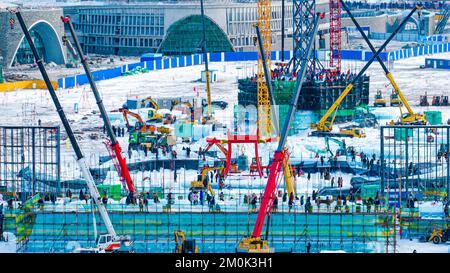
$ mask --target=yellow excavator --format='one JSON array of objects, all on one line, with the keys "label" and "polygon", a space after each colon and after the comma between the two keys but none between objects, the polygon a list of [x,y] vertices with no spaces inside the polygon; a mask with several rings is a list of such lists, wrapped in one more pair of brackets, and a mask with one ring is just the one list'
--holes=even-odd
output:
[{"label": "yellow excavator", "polygon": [[186,240],[184,232],[180,230],[176,230],[174,231],[176,247],[175,249],[175,253],[198,253],[198,247],[195,240]]},{"label": "yellow excavator", "polygon": [[201,174],[202,175],[199,175],[197,180],[191,182],[191,189],[201,190],[205,190],[205,189],[210,192],[210,194],[214,196],[215,194],[214,190],[213,190],[211,185],[211,181],[207,180],[209,181],[205,187],[205,181],[207,178],[207,176],[210,171],[217,170],[221,173],[223,172],[224,168],[224,166],[215,166],[213,167],[206,167],[202,169]]},{"label": "yellow excavator", "polygon": [[157,104],[152,98],[150,95],[149,97],[147,97],[141,101],[141,107],[146,108],[148,105],[151,108],[148,113],[148,117],[149,121],[154,122],[161,122],[163,119],[163,115],[162,115],[156,112],[159,110],[159,106]]}]

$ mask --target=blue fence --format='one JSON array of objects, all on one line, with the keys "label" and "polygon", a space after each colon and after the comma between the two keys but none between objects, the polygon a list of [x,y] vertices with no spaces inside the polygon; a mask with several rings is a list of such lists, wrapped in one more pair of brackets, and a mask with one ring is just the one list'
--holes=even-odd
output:
[{"label": "blue fence", "polygon": [[[165,58],[142,62],[127,64],[120,67],[102,70],[94,71],[93,74],[95,81],[99,81],[119,77],[124,73],[139,67],[145,68],[151,71],[158,70],[197,65],[203,64],[203,59],[201,54],[195,54],[193,55],[181,56]],[[448,52],[450,43],[442,43],[438,42],[436,43],[412,48],[402,49],[391,52],[383,52],[379,54],[383,61],[392,61],[429,54]],[[223,52],[219,53],[208,53],[210,62],[224,62],[247,61],[256,61],[258,57],[257,52]],[[368,61],[373,55],[371,51],[363,50],[342,50],[342,59],[347,60],[364,61]],[[59,88],[71,88],[88,83],[86,74],[74,76],[58,79],[58,84]],[[281,51],[275,51],[271,53],[271,60],[281,60]],[[288,60],[292,57],[293,51],[285,51],[285,59]],[[326,56],[329,51],[324,50],[317,53],[318,56]],[[440,39],[438,38],[429,38],[432,39]]]}]

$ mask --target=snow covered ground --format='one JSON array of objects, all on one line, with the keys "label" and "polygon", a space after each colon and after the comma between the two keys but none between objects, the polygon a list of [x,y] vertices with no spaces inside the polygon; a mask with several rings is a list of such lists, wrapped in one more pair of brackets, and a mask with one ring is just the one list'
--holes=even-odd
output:
[{"label": "snow covered ground", "polygon": [[[108,111],[121,107],[127,98],[138,96],[167,97],[179,97],[195,95],[194,88],[200,91],[200,96],[206,97],[204,84],[198,81],[203,66],[193,66],[152,72],[102,81],[97,84],[103,97],[105,106]],[[59,98],[74,129],[77,133],[81,146],[91,163],[96,161],[99,154],[106,156],[107,152],[102,143],[104,136],[101,129],[102,123],[94,99],[87,86],[58,91]],[[444,122],[450,118],[450,107],[418,107],[419,96],[427,92],[429,96],[446,94],[450,81],[448,70],[418,69],[424,62],[425,56],[398,61],[394,64],[392,72],[398,84],[416,111],[441,110]],[[45,125],[60,124],[47,90],[22,90],[0,94],[0,106],[4,114],[0,116],[0,124],[5,125],[22,124],[22,104],[27,102],[36,104],[37,118]],[[232,105],[236,104],[238,91],[236,79],[248,76],[255,72],[256,62],[240,62],[238,63],[210,63],[211,69],[218,70],[218,81],[212,85],[212,99],[227,101],[230,106],[224,110],[216,110],[216,119],[227,125],[232,125]],[[196,171],[186,171],[180,170],[178,176],[185,184],[173,182],[173,171],[138,172],[131,174],[139,187],[148,187],[162,184],[161,180],[165,180],[164,189],[185,197],[181,200],[176,200],[175,210],[191,207],[186,199],[190,182],[196,178]],[[230,177],[225,183],[231,185],[231,189],[223,190],[227,198],[220,205],[233,211],[248,211],[248,206],[242,204],[243,194],[261,193],[265,184],[265,179],[249,177]],[[292,154],[292,161],[314,157],[317,150],[325,150],[324,139],[308,137],[309,130],[305,130],[297,135],[288,137],[288,146]],[[367,139],[349,139],[345,142],[368,154],[374,153],[379,154],[379,129],[366,129]],[[371,94],[374,94],[374,90],[381,89],[385,97],[389,96],[391,90],[379,64],[373,64],[369,70]],[[61,147],[63,164],[62,165],[63,176],[78,176],[73,170],[76,166],[73,160],[73,153],[70,146],[64,143]],[[312,182],[307,183],[305,177],[297,178],[297,190],[300,195],[311,194],[312,190],[317,190],[324,186],[317,174],[313,174]],[[398,107],[377,108],[373,112],[379,117],[381,125],[399,117]],[[275,143],[259,145],[263,163],[267,163],[269,156],[273,152]],[[105,182],[115,184],[119,183],[115,172],[111,171]],[[129,162],[139,161],[151,158],[135,152]],[[252,158],[254,150],[250,147],[239,147],[235,151],[247,153]],[[412,251],[408,246],[414,243],[399,241],[400,248],[406,252]],[[344,188],[349,187],[350,175],[337,173],[332,176],[344,176]],[[364,63],[344,62],[344,67],[361,68]],[[80,202],[69,203],[61,199],[59,205],[62,209],[67,206],[78,206]],[[196,157],[195,152],[204,139],[193,145],[191,157]],[[127,138],[118,138],[125,152],[127,145]],[[433,55],[433,57],[450,58],[450,53]],[[160,211],[165,199],[162,203],[149,209]],[[74,107],[75,102],[80,104],[79,112],[75,114]],[[94,133],[100,137],[94,141],[88,136]],[[178,154],[183,157],[182,146],[178,145]],[[147,181],[153,181],[143,183],[145,177],[150,177]],[[212,186],[217,191],[217,185]]]}]

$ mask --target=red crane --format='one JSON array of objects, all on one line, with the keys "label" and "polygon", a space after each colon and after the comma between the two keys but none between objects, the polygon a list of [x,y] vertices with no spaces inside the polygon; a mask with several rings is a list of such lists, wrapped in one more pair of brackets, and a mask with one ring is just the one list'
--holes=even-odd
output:
[{"label": "red crane", "polygon": [[329,28],[330,36],[330,69],[339,72],[341,71],[341,4],[340,0],[330,0],[329,5],[329,9],[330,13],[329,17],[330,23],[330,30]]},{"label": "red crane", "polygon": [[[261,199],[261,203],[257,218],[251,237],[243,238],[239,244],[237,250],[241,252],[257,252],[262,253],[273,252],[273,249],[268,246],[267,238],[269,225],[267,223],[266,240],[261,239],[261,234],[264,224],[266,216],[270,216],[273,204],[276,197],[276,188],[281,180],[280,175],[283,171],[283,162],[288,159],[289,153],[285,145],[291,121],[292,121],[299,96],[305,77],[307,66],[308,58],[303,58],[301,62],[300,68],[293,95],[286,118],[284,125],[280,133],[279,143],[270,166],[268,179],[263,197]],[[311,56],[312,49],[316,36],[319,23],[319,18],[323,19],[325,14],[317,13],[317,17],[315,17],[314,27],[307,43],[307,56]],[[262,44],[261,37],[258,26],[256,27],[259,44]]]}]

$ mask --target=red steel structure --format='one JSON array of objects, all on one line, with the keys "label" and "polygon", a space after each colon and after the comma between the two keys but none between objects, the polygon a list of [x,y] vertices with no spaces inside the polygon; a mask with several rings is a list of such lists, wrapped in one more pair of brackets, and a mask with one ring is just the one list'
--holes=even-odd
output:
[{"label": "red steel structure", "polygon": [[330,26],[330,30],[329,28],[330,34],[330,68],[340,73],[341,69],[341,4],[340,0],[330,0],[329,5],[330,15],[329,13]]}]

